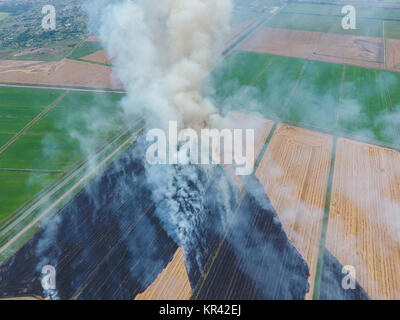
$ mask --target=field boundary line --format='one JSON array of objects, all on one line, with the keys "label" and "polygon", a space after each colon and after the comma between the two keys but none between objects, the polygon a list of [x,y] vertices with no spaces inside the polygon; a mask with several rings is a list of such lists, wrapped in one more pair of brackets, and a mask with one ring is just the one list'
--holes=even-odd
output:
[{"label": "field boundary line", "polygon": [[337,141],[339,137],[335,136],[333,138],[333,144],[331,154],[331,162],[327,188],[324,213],[322,227],[321,232],[320,243],[317,262],[315,278],[314,281],[313,300],[319,300],[320,296],[320,287],[322,276],[323,267],[324,259],[324,255],[326,248],[326,237],[329,219],[330,206],[333,180],[336,157]]},{"label": "field boundary line", "polygon": [[339,120],[339,113],[342,102],[342,98],[344,82],[345,75],[346,69],[346,65],[343,65],[342,71],[341,80],[339,88],[339,92],[338,103],[336,107],[336,111],[335,120],[334,130],[336,131],[338,130]]},{"label": "field boundary line", "polygon": [[286,109],[295,93],[303,75],[305,71],[308,64],[308,60],[305,60],[305,61],[300,72],[295,84],[290,93],[286,99],[279,114],[279,117],[283,117],[286,110]]},{"label": "field boundary line", "polygon": [[259,22],[257,23],[255,22],[252,26],[247,32],[231,45],[222,52],[222,56],[225,57],[229,55],[238,45],[246,39],[252,34],[260,27],[266,23],[273,17],[279,13],[287,4],[285,4],[285,5],[281,7],[269,16],[264,18],[261,18]]},{"label": "field boundary line", "polygon": [[29,169],[11,168],[0,168],[0,172],[22,172],[31,173],[29,172],[36,173],[40,173],[61,174],[65,172],[66,171],[60,170],[55,170],[37,169]]},{"label": "field boundary line", "polygon": [[277,128],[280,123],[281,122],[274,122],[274,123],[264,143],[263,147],[260,151],[256,160],[254,168],[254,174],[255,174],[265,154],[267,150],[271,140],[275,133]]},{"label": "field boundary line", "polygon": [[387,64],[386,60],[387,50],[386,45],[385,28],[385,21],[382,21],[382,37],[384,53],[383,52],[384,64],[384,70],[387,70]]},{"label": "field boundary line", "polygon": [[46,216],[54,209],[65,199],[70,195],[82,184],[91,177],[104,165],[115,155],[120,151],[128,144],[134,141],[139,133],[143,127],[132,134],[121,144],[98,164],[91,170],[80,179],[70,188],[37,217],[27,225],[2,247],[0,249],[0,255],[3,253],[12,245],[22,236],[33,227],[35,226]]},{"label": "field boundary line", "polygon": [[12,138],[4,145],[0,148],[0,155],[12,145],[17,139],[34,125],[40,120],[52,109],[70,92],[66,91],[62,94],[54,101],[41,112],[23,128]]},{"label": "field boundary line", "polygon": [[78,87],[64,86],[41,85],[39,84],[24,84],[14,83],[0,82],[0,87],[15,88],[38,89],[47,90],[51,90],[66,91],[68,90],[72,92],[86,92],[103,93],[107,93],[126,94],[126,91],[122,90],[118,90],[103,88]]},{"label": "field boundary line", "polygon": [[[267,63],[263,68],[255,77],[249,84],[248,86],[250,87],[256,85],[261,77],[273,63],[276,58],[277,57],[272,56]],[[246,93],[249,89],[250,88],[246,88]]]},{"label": "field boundary line", "polygon": [[[4,220],[0,222],[0,238],[9,230],[4,230],[9,228],[9,224],[15,220],[20,218],[21,212],[25,212],[31,210],[35,210],[42,205],[39,201],[42,201],[45,196],[52,192],[53,194],[57,192],[72,180],[87,163],[87,162],[92,160],[89,154],[89,157],[85,156],[77,161],[58,179],[44,188],[31,199],[25,203],[13,213],[8,217]],[[111,145],[121,137],[127,132],[126,127],[118,132],[115,136],[110,139],[105,140],[95,151],[95,157],[102,153],[107,148]],[[61,182],[60,179],[65,179]],[[32,208],[36,206],[36,208]]]}]

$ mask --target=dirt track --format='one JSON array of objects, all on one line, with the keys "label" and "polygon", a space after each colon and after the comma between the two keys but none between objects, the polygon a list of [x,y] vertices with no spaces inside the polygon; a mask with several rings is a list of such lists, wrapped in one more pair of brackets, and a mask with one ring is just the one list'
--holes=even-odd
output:
[{"label": "dirt track", "polygon": [[400,261],[399,233],[400,227],[399,219],[400,209],[400,154],[395,151],[345,139],[339,139],[337,147],[335,170],[332,188],[332,197],[330,209],[326,244],[328,249],[334,254],[343,265],[350,265],[355,266],[356,278],[373,299],[400,299],[400,275],[398,268]]},{"label": "dirt track", "polygon": [[382,39],[378,38],[374,38],[317,32],[286,29],[281,29],[264,27],[259,29],[253,36],[249,38],[240,45],[238,49],[249,51],[299,58],[360,66],[370,68],[384,68],[383,59],[383,46]]},{"label": "dirt track", "polygon": [[311,275],[309,281],[311,286],[307,298],[312,298],[314,281],[316,269],[326,194],[331,158],[331,152],[333,140],[331,136],[282,124],[277,128],[257,171],[256,176],[264,186],[265,190],[277,212],[284,228],[289,238],[301,253],[309,265]]},{"label": "dirt track", "polygon": [[75,86],[82,87],[108,88],[121,89],[121,85],[112,80],[111,74],[112,70],[110,67],[73,60],[65,59],[59,62],[45,62],[4,60],[0,60],[0,82],[49,85]]}]

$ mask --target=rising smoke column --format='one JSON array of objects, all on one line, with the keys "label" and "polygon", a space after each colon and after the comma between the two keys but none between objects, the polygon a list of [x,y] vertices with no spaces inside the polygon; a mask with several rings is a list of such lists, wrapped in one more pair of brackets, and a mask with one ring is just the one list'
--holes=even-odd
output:
[{"label": "rising smoke column", "polygon": [[[211,100],[202,96],[202,89],[212,70],[223,46],[223,40],[229,31],[233,4],[233,0],[172,0],[162,1],[146,0],[126,1],[91,3],[88,7],[90,16],[100,18],[100,37],[107,51],[109,57],[116,65],[115,76],[123,85],[127,93],[122,105],[130,120],[138,116],[144,117],[149,128],[154,127],[168,129],[168,121],[177,120],[179,128],[188,127],[198,130],[207,126],[218,126],[218,116],[209,117],[217,111]],[[223,215],[232,210],[233,190],[226,178],[220,172],[221,168],[190,165],[151,166],[146,165],[146,174],[156,207],[155,212],[167,232],[184,251],[189,272],[202,273],[203,258],[209,254],[207,244],[203,242],[205,220],[210,218],[205,213],[207,187],[214,175],[222,178],[216,182],[222,192],[220,197],[216,200],[215,221],[224,220]],[[140,139],[138,143],[146,143]]]},{"label": "rising smoke column", "polygon": [[172,0],[162,1],[148,0],[130,1],[126,0],[99,5],[95,5],[96,11],[92,7],[90,11],[101,17],[100,36],[109,56],[117,66],[115,75],[127,91],[124,107],[128,114],[142,114],[151,125],[166,127],[167,120],[178,120],[183,127],[202,128],[215,108],[210,100],[201,96],[202,88],[212,69],[222,47],[223,40],[229,31],[230,21],[233,6],[231,0]]}]

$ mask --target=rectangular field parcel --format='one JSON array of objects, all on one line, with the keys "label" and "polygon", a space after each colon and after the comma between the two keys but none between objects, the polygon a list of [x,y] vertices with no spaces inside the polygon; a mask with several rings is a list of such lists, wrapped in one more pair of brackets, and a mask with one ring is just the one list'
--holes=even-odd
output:
[{"label": "rectangular field parcel", "polygon": [[310,266],[310,292],[306,295],[309,300],[312,296],[317,263],[321,232],[331,160],[331,153],[334,139],[328,135],[286,125],[281,123],[277,129],[272,139],[256,173],[257,177],[264,186],[265,190],[278,214],[284,229],[290,239],[301,253]]},{"label": "rectangular field parcel", "polygon": [[399,237],[400,191],[398,183],[400,176],[400,154],[396,151],[344,139],[338,140],[333,181],[326,242],[326,246],[338,259],[343,265],[350,265],[355,267],[357,280],[372,299],[400,299],[400,274],[397,270],[400,262]]},{"label": "rectangular field parcel", "polygon": [[[22,205],[61,174],[69,170],[73,164],[87,156],[89,152],[94,152],[125,126],[125,122],[119,103],[123,96],[119,94],[114,94],[78,92],[70,92],[52,109],[35,123],[31,128],[0,154],[0,166],[1,180],[6,180],[0,195],[0,214],[5,218]],[[58,98],[64,91],[33,89],[16,89],[0,88],[6,99],[0,100],[4,106],[0,106],[0,146],[8,141],[48,105]],[[32,103],[35,107],[29,107]],[[49,174],[54,170],[55,174]]]},{"label": "rectangular field parcel", "polygon": [[58,174],[37,173],[27,172],[0,171],[0,223],[13,212],[30,199],[43,188],[53,181],[58,177]]}]

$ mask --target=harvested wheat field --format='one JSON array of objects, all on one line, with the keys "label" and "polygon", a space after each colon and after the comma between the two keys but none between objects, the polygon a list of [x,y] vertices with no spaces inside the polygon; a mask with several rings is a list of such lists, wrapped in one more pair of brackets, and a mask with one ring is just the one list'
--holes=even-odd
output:
[{"label": "harvested wheat field", "polygon": [[59,62],[38,62],[14,61],[4,60],[0,61],[0,82],[49,85],[70,86],[104,88],[115,88],[121,89],[121,85],[112,80],[111,75],[112,69],[107,66],[98,65],[69,59],[64,59]]},{"label": "harvested wheat field", "polygon": [[400,40],[390,39],[386,39],[386,62],[387,68],[388,70],[400,72]]},{"label": "harvested wheat field", "polygon": [[320,32],[313,32],[285,29],[264,27],[258,29],[253,35],[242,43],[239,47],[240,50],[286,56],[293,57],[303,58],[307,59],[311,57],[320,36]]},{"label": "harvested wheat field", "polygon": [[265,190],[275,209],[289,238],[301,253],[310,266],[310,290],[307,296],[307,300],[313,297],[313,284],[315,276],[321,232],[331,160],[331,152],[333,144],[333,138],[328,135],[284,124],[280,124],[273,136],[257,171],[256,176],[264,186]]},{"label": "harvested wheat field", "polygon": [[376,38],[357,36],[343,35],[339,34],[321,33],[316,50],[313,54],[312,60],[313,59],[325,62],[331,62],[341,64],[354,65],[369,68],[373,68],[382,69],[384,66],[384,52],[382,38]]},{"label": "harvested wheat field", "polygon": [[192,295],[192,291],[189,280],[184,259],[183,249],[179,248],[174,255],[173,259],[152,284],[142,293],[136,296],[135,300],[189,300]]},{"label": "harvested wheat field", "polygon": [[384,52],[382,39],[376,38],[317,32],[272,28],[265,27],[259,29],[254,35],[240,45],[240,50],[269,54],[329,62],[341,64],[345,64],[371,68],[376,68],[383,69],[384,65]]},{"label": "harvested wheat field", "polygon": [[357,281],[361,284],[372,299],[400,299],[400,274],[397,269],[400,263],[399,231],[400,227],[399,219],[400,211],[400,154],[392,150],[344,139],[338,139],[337,148],[326,242],[327,249],[331,251],[343,265],[350,265],[355,267]]},{"label": "harvested wheat field", "polygon": [[85,60],[94,62],[106,64],[111,65],[112,63],[112,61],[108,58],[106,50],[101,50],[94,53],[88,55],[81,58],[81,60]]}]

